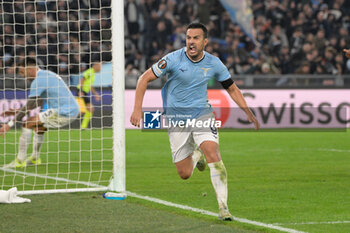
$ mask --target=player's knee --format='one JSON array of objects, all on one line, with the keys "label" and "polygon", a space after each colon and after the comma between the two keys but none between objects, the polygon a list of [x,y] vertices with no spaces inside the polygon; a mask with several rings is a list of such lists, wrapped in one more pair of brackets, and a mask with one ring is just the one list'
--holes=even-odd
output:
[{"label": "player's knee", "polygon": [[192,173],[191,171],[185,170],[182,170],[178,171],[178,173],[180,177],[180,178],[185,180],[191,177]]},{"label": "player's knee", "polygon": [[185,180],[190,178],[192,176],[188,174],[179,174],[181,178],[181,179]]}]

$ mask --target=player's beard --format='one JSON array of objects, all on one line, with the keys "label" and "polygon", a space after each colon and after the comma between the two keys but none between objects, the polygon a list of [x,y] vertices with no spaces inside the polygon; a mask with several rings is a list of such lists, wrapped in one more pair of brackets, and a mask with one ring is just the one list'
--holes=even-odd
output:
[{"label": "player's beard", "polygon": [[188,46],[187,47],[187,53],[190,58],[194,61],[198,61],[201,57],[203,52],[203,47],[201,47],[197,45],[190,45]]}]

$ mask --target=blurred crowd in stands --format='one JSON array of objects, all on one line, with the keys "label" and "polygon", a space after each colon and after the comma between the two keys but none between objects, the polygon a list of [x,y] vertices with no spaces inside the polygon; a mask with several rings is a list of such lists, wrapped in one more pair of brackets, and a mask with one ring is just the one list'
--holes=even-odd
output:
[{"label": "blurred crowd in stands", "polygon": [[[224,9],[219,0],[125,0],[125,37],[126,73],[127,81],[134,82],[139,75],[164,55],[185,46],[185,35],[186,27],[190,22],[199,21],[208,26],[210,42],[205,50],[219,57],[233,74],[323,74],[338,75],[350,73],[342,49],[350,47],[350,1],[340,0],[249,0],[253,13],[257,44],[247,37],[239,25],[232,23],[228,13]],[[39,1],[29,0],[2,0],[0,4],[0,73],[12,74],[16,58],[22,59],[25,55],[36,56],[42,66],[63,75],[80,73],[86,69],[91,61],[100,60],[106,62],[111,60],[111,0],[43,0]]]},{"label": "blurred crowd in stands", "polygon": [[88,68],[92,61],[111,61],[111,0],[73,0],[43,1],[25,0],[2,0],[0,6],[0,74],[12,75],[15,71],[15,63],[20,61],[26,56],[31,56],[36,57],[41,67],[49,69],[63,76],[70,74],[77,74]]},{"label": "blurred crowd in stands", "polygon": [[127,23],[126,50],[127,66],[126,71],[130,78],[138,75],[167,53],[185,46],[185,35],[186,25],[193,21],[198,21],[206,24],[209,30],[210,42],[205,50],[214,54],[222,60],[233,74],[322,74],[339,75],[349,73],[346,64],[347,60],[341,50],[350,46],[350,1],[340,0],[251,0],[251,7],[253,12],[257,43],[253,43],[243,32],[239,25],[232,23],[228,14],[223,8],[219,0],[139,0],[128,0],[125,9],[125,15]]}]

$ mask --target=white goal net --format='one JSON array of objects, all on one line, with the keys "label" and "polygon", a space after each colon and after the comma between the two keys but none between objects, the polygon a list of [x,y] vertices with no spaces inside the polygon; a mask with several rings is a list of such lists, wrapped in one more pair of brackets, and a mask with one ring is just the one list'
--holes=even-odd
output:
[{"label": "white goal net", "polygon": [[5,114],[9,109],[19,109],[26,105],[30,92],[32,81],[22,76],[18,68],[29,57],[34,58],[41,69],[51,71],[59,75],[65,83],[79,104],[79,117],[69,124],[60,128],[49,128],[44,135],[44,140],[40,150],[40,157],[35,157],[34,163],[40,158],[40,164],[30,164],[30,160],[37,143],[35,138],[35,126],[32,131],[29,139],[27,133],[27,149],[24,162],[18,159],[22,144],[22,122],[45,111],[49,108],[48,99],[44,99],[44,105],[31,111],[21,122],[17,122],[5,136],[0,138],[0,189],[6,190],[14,186],[24,193],[42,193],[116,189],[115,182],[111,182],[117,168],[125,165],[116,164],[114,141],[121,139],[114,135],[113,125],[119,124],[112,117],[118,114],[113,110],[115,91],[112,87],[113,80],[112,75],[116,69],[112,64],[112,4],[111,0],[2,0],[0,4],[0,124],[6,124],[15,118]]}]

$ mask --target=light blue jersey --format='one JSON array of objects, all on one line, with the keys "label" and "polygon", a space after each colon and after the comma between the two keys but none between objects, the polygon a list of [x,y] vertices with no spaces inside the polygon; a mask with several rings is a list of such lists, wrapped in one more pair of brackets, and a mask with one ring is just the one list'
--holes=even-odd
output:
[{"label": "light blue jersey", "polygon": [[208,53],[204,52],[204,56],[200,61],[196,62],[191,61],[187,56],[184,48],[181,49],[168,54],[152,66],[152,69],[155,75],[160,78],[166,76],[168,80],[162,89],[163,106],[167,115],[182,115],[191,116],[191,118],[197,118],[202,115],[212,112],[212,108],[208,102],[207,89],[208,82],[213,76],[217,81],[222,82],[232,77],[226,67],[220,60],[220,59]]},{"label": "light blue jersey", "polygon": [[56,74],[50,71],[44,70],[38,70],[37,75],[31,85],[29,97],[39,97],[43,99],[45,104],[47,104],[47,109],[55,109],[59,115],[67,117],[76,117],[79,113],[79,107],[77,102],[75,98],[72,94],[68,87],[61,78]]}]

